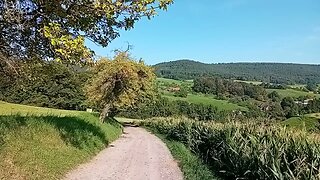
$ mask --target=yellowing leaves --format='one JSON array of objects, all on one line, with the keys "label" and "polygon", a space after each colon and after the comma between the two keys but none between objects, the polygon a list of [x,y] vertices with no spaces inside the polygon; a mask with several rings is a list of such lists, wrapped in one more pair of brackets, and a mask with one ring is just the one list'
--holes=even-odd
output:
[{"label": "yellowing leaves", "polygon": [[118,109],[131,107],[140,99],[148,97],[152,97],[154,92],[154,88],[155,76],[151,67],[147,66],[142,62],[137,62],[130,58],[128,54],[124,52],[121,52],[116,55],[113,60],[102,58],[96,63],[92,69],[94,73],[93,77],[86,87],[85,90],[87,96],[90,103],[102,107],[106,106]]},{"label": "yellowing leaves", "polygon": [[92,63],[92,53],[84,44],[85,40],[83,36],[79,35],[80,36],[73,36],[68,33],[62,29],[60,25],[56,23],[49,23],[49,25],[43,28],[44,36],[50,41],[51,45],[52,48],[55,53],[55,61],[60,62],[68,64],[78,64],[82,65],[85,64]]}]

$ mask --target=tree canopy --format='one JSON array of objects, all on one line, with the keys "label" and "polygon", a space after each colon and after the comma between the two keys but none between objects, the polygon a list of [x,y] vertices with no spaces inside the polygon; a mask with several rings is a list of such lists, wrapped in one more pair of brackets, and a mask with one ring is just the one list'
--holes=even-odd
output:
[{"label": "tree canopy", "polygon": [[127,52],[119,52],[114,58],[113,60],[104,58],[100,59],[94,66],[92,70],[93,72],[92,78],[89,81],[85,89],[88,100],[91,104],[97,106],[102,109],[100,117],[100,121],[104,121],[107,116],[113,116],[122,108],[126,108],[133,107],[137,102],[143,98],[152,98],[155,91],[155,75],[152,68],[146,65],[145,65],[143,61],[136,62],[129,56]]},{"label": "tree canopy", "polygon": [[0,65],[0,100],[15,103],[62,109],[75,110],[85,110],[85,98],[83,90],[83,86],[89,77],[89,72],[85,71],[77,71],[60,63],[49,61],[51,62],[39,63],[33,63],[27,66],[21,66],[22,70],[26,76],[22,76],[20,77],[14,76],[4,69],[1,68],[1,62]]},{"label": "tree canopy", "polygon": [[320,83],[320,65],[297,64],[281,63],[231,63],[209,64],[188,60],[179,60],[177,61],[165,62],[157,64],[153,67],[156,69],[156,74],[160,77],[175,79],[180,79],[184,80],[193,79],[203,76],[218,76],[229,79],[234,79],[256,81],[261,81],[266,83],[283,84],[295,84]]},{"label": "tree canopy", "polygon": [[0,2],[0,60],[8,63],[18,59],[58,60],[65,63],[80,64],[91,62],[92,51],[87,48],[84,43],[85,39],[89,39],[95,43],[106,47],[111,41],[119,36],[119,30],[123,29],[128,30],[134,27],[135,22],[145,16],[149,18],[153,17],[156,13],[157,9],[165,10],[174,0],[6,0]]}]

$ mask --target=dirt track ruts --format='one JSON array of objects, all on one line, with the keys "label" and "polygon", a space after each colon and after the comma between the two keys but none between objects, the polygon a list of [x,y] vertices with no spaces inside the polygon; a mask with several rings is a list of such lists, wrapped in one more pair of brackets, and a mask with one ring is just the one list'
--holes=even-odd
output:
[{"label": "dirt track ruts", "polygon": [[78,168],[68,173],[65,178],[67,180],[182,180],[183,176],[177,164],[171,155],[170,152],[166,146],[160,139],[143,129],[138,127],[127,127],[124,129],[124,133],[119,139],[112,143],[109,147],[102,151],[88,163],[80,165]]}]

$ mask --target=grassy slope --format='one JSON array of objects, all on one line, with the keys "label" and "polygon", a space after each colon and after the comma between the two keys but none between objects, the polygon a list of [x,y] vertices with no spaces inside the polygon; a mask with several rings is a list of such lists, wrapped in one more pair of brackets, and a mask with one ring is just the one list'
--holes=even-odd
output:
[{"label": "grassy slope", "polygon": [[286,120],[281,123],[289,127],[300,129],[304,129],[304,128],[309,131],[319,131],[318,127],[320,127],[319,119],[311,116],[312,115],[305,115],[307,116],[299,117],[293,117]]},{"label": "grassy slope", "polygon": [[[92,114],[83,112],[59,110],[12,104],[0,102],[0,158],[2,162],[0,164],[0,179],[59,179],[69,170],[81,163],[88,160],[94,155],[104,148],[109,143],[117,138],[121,134],[122,128],[118,123],[113,122],[102,124],[98,122],[98,118]],[[10,115],[10,114],[20,113],[22,115]],[[27,114],[30,116],[25,116]]]},{"label": "grassy slope", "polygon": [[171,79],[165,78],[157,78],[157,81],[160,83],[167,83],[171,84],[173,83],[179,85],[180,85],[184,83],[188,84],[192,86],[193,84],[193,80],[187,80],[183,81]]},{"label": "grassy slope", "polygon": [[[215,96],[209,96],[200,94],[194,95],[196,94],[189,94],[187,98],[175,97],[174,94],[167,91],[162,91],[163,93],[162,97],[166,97],[171,100],[181,100],[186,101],[190,103],[200,104],[201,103],[206,105],[210,105],[214,106],[218,108],[218,110],[227,110],[227,111],[240,109],[241,110],[246,110],[246,108],[237,105],[224,100],[218,100],[213,97]],[[191,87],[193,86],[193,82],[192,80],[182,81],[164,78],[157,78],[157,81],[161,84],[159,84],[161,89],[167,89],[166,84],[171,84],[173,83],[178,85],[187,84],[187,86]]]},{"label": "grassy slope", "polygon": [[55,109],[47,108],[31,106],[16,104],[8,103],[1,101],[0,102],[0,115],[10,115],[14,114],[27,115],[33,115],[37,116],[42,115],[48,115],[65,116],[69,116],[76,115],[87,114],[84,112],[74,111]]},{"label": "grassy slope", "polygon": [[268,94],[269,93],[273,91],[274,91],[278,92],[280,96],[285,97],[289,96],[290,97],[296,97],[310,95],[310,96],[314,96],[318,98],[320,98],[320,94],[316,94],[308,92],[299,91],[292,89],[267,89]]},{"label": "grassy slope", "polygon": [[246,108],[237,105],[229,102],[225,100],[220,100],[214,99],[214,97],[213,96],[197,95],[192,94],[188,94],[187,98],[177,97],[173,96],[173,94],[171,93],[166,93],[162,96],[168,98],[171,100],[181,100],[186,101],[190,103],[200,104],[201,103],[206,105],[210,105],[214,106],[218,108],[218,110],[227,110],[227,111],[231,110],[235,110],[239,109],[242,110],[246,110]]}]

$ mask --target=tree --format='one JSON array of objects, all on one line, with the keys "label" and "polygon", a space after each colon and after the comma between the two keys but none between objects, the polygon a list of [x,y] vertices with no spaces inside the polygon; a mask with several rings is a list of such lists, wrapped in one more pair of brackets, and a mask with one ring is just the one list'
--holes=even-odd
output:
[{"label": "tree", "polygon": [[282,99],[281,103],[280,103],[282,108],[284,111],[286,117],[289,118],[295,116],[297,116],[299,114],[299,110],[297,105],[294,101],[292,97],[286,97]]},{"label": "tree", "polygon": [[179,91],[176,91],[174,94],[175,97],[178,97],[187,98],[188,94],[188,92],[186,88],[187,87],[181,86]]},{"label": "tree", "polygon": [[307,83],[306,88],[307,90],[315,92],[317,91],[317,84],[315,83]]},{"label": "tree", "polygon": [[76,0],[5,0],[0,2],[0,61],[3,61],[10,65],[14,64],[14,61],[23,59],[50,60],[54,59],[65,63],[78,64],[83,64],[91,62],[92,53],[84,44],[85,39],[89,39],[95,43],[104,46],[108,46],[109,42],[118,37],[121,29],[128,30],[134,27],[135,22],[144,17],[148,17],[149,19],[155,15],[157,9],[165,10],[174,0]]},{"label": "tree", "polygon": [[136,102],[137,102],[142,98],[152,98],[155,91],[155,76],[151,67],[145,65],[142,61],[136,62],[129,56],[127,52],[119,52],[112,60],[105,58],[100,59],[94,66],[92,70],[93,72],[92,78],[91,78],[86,86],[85,91],[89,102],[94,105],[99,106],[102,110],[100,114],[100,121],[104,122],[106,117],[111,117],[115,116],[118,111],[122,108],[134,107]]},{"label": "tree", "polygon": [[277,102],[281,100],[281,97],[277,91],[272,91],[272,92],[268,94],[268,98],[270,98],[273,102]]},{"label": "tree", "polygon": [[63,64],[52,61],[49,62],[41,63],[33,63],[27,66],[23,70],[28,76],[22,76],[18,78],[9,74],[10,72],[0,70],[0,91],[0,99],[9,102],[26,104],[47,107],[74,110],[82,110],[86,107],[84,106],[85,98],[83,88],[84,82],[90,77],[86,71],[75,72],[74,69],[67,67]]}]

